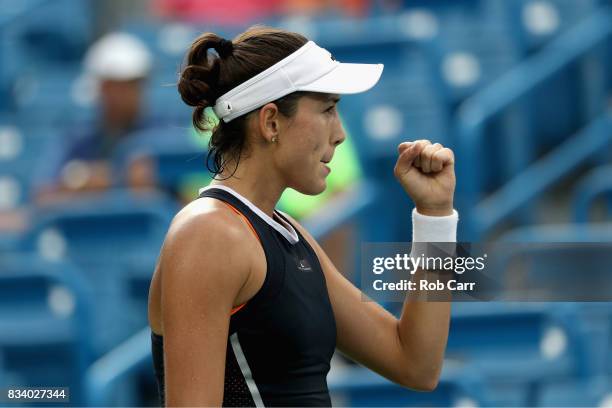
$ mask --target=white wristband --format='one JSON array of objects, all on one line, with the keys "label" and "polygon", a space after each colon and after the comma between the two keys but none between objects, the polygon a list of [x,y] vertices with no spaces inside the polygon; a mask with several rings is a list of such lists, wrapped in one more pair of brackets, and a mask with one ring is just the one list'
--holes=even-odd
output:
[{"label": "white wristband", "polygon": [[458,215],[457,211],[453,209],[452,215],[446,216],[429,216],[418,213],[415,207],[412,213],[413,235],[412,242],[457,242],[457,233]]}]

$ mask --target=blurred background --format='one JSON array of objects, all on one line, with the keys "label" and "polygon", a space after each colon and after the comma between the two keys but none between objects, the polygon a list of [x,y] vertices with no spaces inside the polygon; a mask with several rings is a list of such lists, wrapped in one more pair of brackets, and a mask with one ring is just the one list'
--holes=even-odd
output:
[{"label": "blurred background", "polygon": [[[385,71],[379,84],[368,93],[343,97],[340,113],[349,137],[333,159],[328,191],[318,197],[305,197],[289,190],[278,206],[301,220],[323,244],[340,270],[359,285],[360,243],[410,241],[412,204],[392,175],[399,141],[426,138],[454,148],[458,181],[455,205],[461,215],[459,241],[558,242],[612,242],[612,2],[605,0],[106,0],[0,0],[0,386],[70,386],[72,406],[153,406],[157,404],[146,315],[148,287],[163,237],[174,214],[210,180],[205,164],[208,135],[193,131],[188,107],[181,102],[175,85],[184,53],[195,36],[209,30],[230,38],[257,22],[300,32],[328,49],[338,61],[385,63]],[[407,391],[335,355],[328,381],[337,406],[612,406],[612,306],[608,303],[471,303],[454,304],[447,358],[439,387],[432,394]],[[570,247],[559,253],[518,252],[512,257],[531,260],[528,273],[590,273]],[[593,264],[612,265],[609,244],[588,252]],[[386,304],[388,309],[397,314],[401,304]],[[543,261],[544,255],[563,261],[551,264]]]}]

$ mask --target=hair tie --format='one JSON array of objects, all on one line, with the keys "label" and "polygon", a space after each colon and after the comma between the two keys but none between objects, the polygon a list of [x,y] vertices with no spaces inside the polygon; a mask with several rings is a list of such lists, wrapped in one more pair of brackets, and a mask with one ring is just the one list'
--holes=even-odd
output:
[{"label": "hair tie", "polygon": [[232,55],[234,47],[233,42],[229,40],[223,39],[221,39],[218,44],[215,48],[220,58],[226,58]]}]

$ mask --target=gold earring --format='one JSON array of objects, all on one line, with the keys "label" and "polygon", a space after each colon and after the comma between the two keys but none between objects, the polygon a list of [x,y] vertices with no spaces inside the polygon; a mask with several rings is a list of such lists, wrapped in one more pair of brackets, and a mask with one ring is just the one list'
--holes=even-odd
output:
[{"label": "gold earring", "polygon": [[273,136],[271,140],[272,143],[276,143],[277,141],[277,137],[275,136]]}]

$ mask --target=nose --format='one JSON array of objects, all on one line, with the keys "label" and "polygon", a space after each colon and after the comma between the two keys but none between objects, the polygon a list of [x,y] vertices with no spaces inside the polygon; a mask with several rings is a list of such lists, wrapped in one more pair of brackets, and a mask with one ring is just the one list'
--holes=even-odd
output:
[{"label": "nose", "polygon": [[338,124],[335,130],[333,135],[332,144],[336,147],[344,142],[346,138],[346,134],[343,126],[341,122],[338,119]]}]

